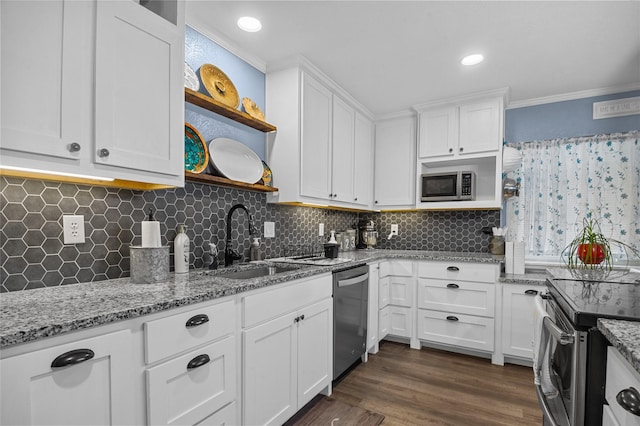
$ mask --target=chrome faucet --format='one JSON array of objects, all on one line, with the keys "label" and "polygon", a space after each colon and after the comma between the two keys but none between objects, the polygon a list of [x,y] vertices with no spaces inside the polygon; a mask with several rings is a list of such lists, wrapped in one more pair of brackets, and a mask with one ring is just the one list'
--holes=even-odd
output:
[{"label": "chrome faucet", "polygon": [[248,217],[249,223],[249,235],[252,236],[258,233],[253,223],[253,216],[249,212],[247,208],[242,204],[237,204],[232,206],[227,215],[226,220],[226,230],[225,253],[225,266],[229,266],[232,265],[234,260],[238,260],[242,258],[242,257],[238,252],[231,247],[231,219],[232,215],[235,210],[240,209],[244,210]]}]

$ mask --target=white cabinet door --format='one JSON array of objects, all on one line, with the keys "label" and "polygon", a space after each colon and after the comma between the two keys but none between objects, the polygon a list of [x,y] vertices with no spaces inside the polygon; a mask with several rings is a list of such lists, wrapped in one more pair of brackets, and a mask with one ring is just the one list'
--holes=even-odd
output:
[{"label": "white cabinet door", "polygon": [[145,171],[174,176],[182,176],[184,167],[183,118],[184,99],[183,88],[183,66],[184,36],[180,28],[133,1],[97,1],[95,88],[95,145],[94,160],[97,164]]},{"label": "white cabinet door", "polygon": [[383,278],[379,278],[378,301],[378,307],[381,309],[389,305],[390,299],[390,285],[391,277],[385,277]]},{"label": "white cabinet door", "polygon": [[298,314],[294,312],[277,318],[261,325],[243,331],[243,424],[252,425],[281,424],[293,415],[298,410],[297,403],[297,352],[298,348],[297,335],[297,320]]},{"label": "white cabinet door", "polygon": [[376,124],[375,137],[375,147],[374,208],[414,206],[416,177],[414,168],[415,162],[416,143],[415,132],[415,117],[409,116],[380,121]]},{"label": "white cabinet door", "polygon": [[354,196],[353,203],[369,208],[371,207],[373,194],[373,125],[367,118],[356,112],[355,119],[355,147],[354,170]]},{"label": "white cabinet door", "polygon": [[413,329],[412,325],[414,321],[413,312],[410,308],[394,306],[388,306],[389,312],[389,327],[388,334],[401,337],[411,338]]},{"label": "white cabinet door", "polygon": [[332,98],[332,93],[325,87],[306,73],[302,73],[302,108],[301,112],[302,120],[301,132],[302,136],[301,140],[300,189],[300,195],[328,200],[331,194],[331,178]]},{"label": "white cabinet door", "polygon": [[389,281],[389,302],[391,305],[411,307],[413,303],[414,297],[413,297],[415,289],[414,285],[415,281],[412,277],[401,277],[392,276],[384,278]]},{"label": "white cabinet door", "polygon": [[534,286],[512,285],[504,284],[503,289],[502,312],[502,354],[515,356],[527,359],[532,359],[533,325],[533,316],[535,307],[534,302],[535,295],[544,290],[544,286]]},{"label": "white cabinet door", "polygon": [[297,317],[301,319],[297,322],[298,332],[298,363],[297,403],[299,409],[310,401],[324,388],[331,383],[333,367],[332,365],[333,347],[333,299],[327,299],[299,311]]},{"label": "white cabinet door", "polygon": [[417,337],[421,340],[423,340],[452,345],[472,349],[483,350],[488,352],[492,352],[494,347],[494,319],[490,318],[435,311],[418,309],[418,324]]},{"label": "white cabinet door", "polygon": [[370,353],[377,353],[377,345],[379,341],[378,334],[378,323],[379,313],[378,298],[379,264],[373,264],[369,266],[369,283],[367,327],[367,348]]},{"label": "white cabinet door", "polygon": [[441,109],[425,112],[420,114],[419,123],[419,147],[418,154],[420,158],[427,158],[443,156],[453,156],[454,152],[457,148],[458,138],[458,110],[454,107]]},{"label": "white cabinet door", "polygon": [[391,306],[386,306],[379,310],[378,323],[378,339],[379,341],[385,338],[389,334],[390,328],[390,312]]},{"label": "white cabinet door", "polygon": [[355,113],[353,109],[337,96],[333,96],[332,166],[332,191],[331,200],[350,203],[354,202],[354,161]]},{"label": "white cabinet door", "polygon": [[463,281],[444,280],[420,278],[418,282],[418,308],[443,311],[452,312],[489,317],[494,317],[495,313],[495,284],[480,283]]},{"label": "white cabinet door", "polygon": [[[34,425],[127,425],[135,423],[133,400],[133,389],[131,385],[133,359],[129,331],[126,330],[52,347],[0,360],[2,410],[0,414],[1,423],[7,425],[27,424]],[[53,361],[61,357],[67,360],[68,366],[52,367]]]},{"label": "white cabinet door", "polygon": [[[91,117],[85,103],[88,96],[86,81],[90,65],[86,25],[88,16],[86,3],[73,1],[4,1],[0,3],[1,29],[1,72],[2,149],[25,152],[77,161],[81,155],[91,149],[91,144],[86,138],[85,126]],[[23,160],[23,167],[30,166]]]},{"label": "white cabinet door", "polygon": [[459,135],[458,154],[460,155],[499,150],[500,146],[502,142],[501,138],[502,116],[502,103],[501,99],[491,99],[477,102],[464,104],[460,106],[459,113]]}]

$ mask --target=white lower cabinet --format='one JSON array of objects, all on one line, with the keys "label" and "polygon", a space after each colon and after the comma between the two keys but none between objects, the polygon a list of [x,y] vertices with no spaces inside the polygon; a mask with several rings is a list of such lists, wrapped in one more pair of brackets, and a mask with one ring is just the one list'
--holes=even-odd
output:
[{"label": "white lower cabinet", "polygon": [[494,345],[494,319],[469,315],[464,315],[453,312],[445,312],[419,309],[418,312],[418,338],[422,340],[451,345],[465,348],[485,351],[489,352],[493,351]]},{"label": "white lower cabinet", "polygon": [[333,320],[332,277],[328,275],[270,290],[249,295],[243,298],[243,354],[242,359],[243,373],[242,380],[243,396],[242,423],[248,425],[281,424],[293,415],[316,395],[331,386],[333,343]]},{"label": "white lower cabinet", "polygon": [[379,268],[378,290],[379,324],[379,340],[388,335],[409,339],[412,343],[412,348],[416,342],[414,334],[415,310],[415,280],[412,261],[393,260],[381,262]]},{"label": "white lower cabinet", "polygon": [[[640,416],[631,412],[632,408],[637,410],[637,402],[639,397],[640,385],[640,375],[624,357],[620,353],[615,347],[607,347],[607,354],[605,398],[608,403],[603,408],[609,408],[603,417],[603,424],[609,424],[625,426],[640,426]],[[621,403],[616,399],[619,394],[621,397]],[[608,414],[609,419],[606,418]]]},{"label": "white lower cabinet", "polygon": [[378,300],[379,286],[378,284],[379,280],[379,266],[377,263],[369,265],[368,305],[367,320],[367,352],[374,354],[378,352],[379,332],[379,304]]},{"label": "white lower cabinet", "polygon": [[127,330],[123,330],[6,358],[0,361],[1,392],[2,408],[0,416],[2,425],[126,425],[135,423],[133,396],[134,389],[131,384],[134,363],[131,348],[131,333]]},{"label": "white lower cabinet", "polygon": [[536,295],[544,290],[545,286],[528,286],[508,284],[503,284],[502,289],[502,353],[507,356],[522,358],[528,360],[532,360],[533,354],[532,348],[533,344],[533,316],[535,307],[534,303]]}]

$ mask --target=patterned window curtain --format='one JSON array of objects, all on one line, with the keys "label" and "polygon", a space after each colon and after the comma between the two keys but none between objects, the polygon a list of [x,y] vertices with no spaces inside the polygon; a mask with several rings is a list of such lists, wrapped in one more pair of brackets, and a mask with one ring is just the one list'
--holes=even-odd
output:
[{"label": "patterned window curtain", "polygon": [[603,234],[640,249],[640,131],[625,133],[529,142],[508,145],[519,150],[522,156],[522,166],[515,172],[515,179],[521,183],[520,197],[515,197],[507,201],[507,224],[511,241],[525,241],[525,256],[528,260],[559,261],[561,252],[575,236],[583,218],[590,212],[601,221]]}]

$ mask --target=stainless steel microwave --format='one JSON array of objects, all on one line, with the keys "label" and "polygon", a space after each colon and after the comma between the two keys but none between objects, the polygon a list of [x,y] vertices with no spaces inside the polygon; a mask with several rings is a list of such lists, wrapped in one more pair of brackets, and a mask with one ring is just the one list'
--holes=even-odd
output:
[{"label": "stainless steel microwave", "polygon": [[471,171],[455,171],[453,172],[437,173],[425,174],[421,175],[421,202],[440,201],[452,201],[475,200],[475,173]]}]

